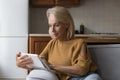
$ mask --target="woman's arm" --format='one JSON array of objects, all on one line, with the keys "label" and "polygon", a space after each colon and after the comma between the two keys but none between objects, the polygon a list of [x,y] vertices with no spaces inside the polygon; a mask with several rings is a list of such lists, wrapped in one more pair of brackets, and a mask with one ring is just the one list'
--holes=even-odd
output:
[{"label": "woman's arm", "polygon": [[80,54],[81,58],[82,56],[86,61],[87,59],[87,45],[84,41],[81,47]]},{"label": "woman's arm", "polygon": [[82,74],[78,68],[76,67],[78,66],[56,66],[52,65],[50,66],[54,71],[55,69],[55,72],[59,74],[59,73],[66,74],[72,76],[81,76],[85,74]]}]

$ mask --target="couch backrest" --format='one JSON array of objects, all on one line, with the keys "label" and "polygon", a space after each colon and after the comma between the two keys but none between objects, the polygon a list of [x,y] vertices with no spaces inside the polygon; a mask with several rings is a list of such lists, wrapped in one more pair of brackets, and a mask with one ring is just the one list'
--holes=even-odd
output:
[{"label": "couch backrest", "polygon": [[103,79],[104,80],[120,80],[120,61],[119,63],[120,59],[120,45],[113,45],[105,46],[101,45],[103,46],[99,46],[95,47],[97,46],[91,47],[89,47],[90,52],[92,56],[93,60],[97,65],[98,67],[98,71],[101,76]]}]

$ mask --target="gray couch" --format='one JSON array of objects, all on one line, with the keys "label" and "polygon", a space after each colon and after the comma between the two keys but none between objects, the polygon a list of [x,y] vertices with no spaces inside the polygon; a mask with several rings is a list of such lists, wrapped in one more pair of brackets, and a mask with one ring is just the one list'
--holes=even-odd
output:
[{"label": "gray couch", "polygon": [[120,80],[119,77],[120,79],[120,44],[111,44],[107,45],[94,45],[90,46],[92,45],[88,46],[88,47],[92,56],[93,60],[97,65],[98,67],[98,71],[101,76],[103,79],[104,80]]}]

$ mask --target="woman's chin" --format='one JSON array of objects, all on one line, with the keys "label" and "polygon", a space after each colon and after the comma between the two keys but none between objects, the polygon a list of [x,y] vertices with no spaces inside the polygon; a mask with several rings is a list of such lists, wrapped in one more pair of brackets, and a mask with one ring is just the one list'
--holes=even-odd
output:
[{"label": "woman's chin", "polygon": [[57,39],[57,37],[53,36],[50,37],[53,39]]}]

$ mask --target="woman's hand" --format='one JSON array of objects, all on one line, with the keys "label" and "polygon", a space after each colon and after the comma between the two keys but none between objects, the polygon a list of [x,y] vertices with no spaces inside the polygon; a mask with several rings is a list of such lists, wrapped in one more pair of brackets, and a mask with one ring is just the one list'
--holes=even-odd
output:
[{"label": "woman's hand", "polygon": [[26,69],[31,70],[31,67],[29,65],[33,63],[32,59],[27,55],[21,55],[21,53],[20,52],[16,54],[16,65],[19,67]]},{"label": "woman's hand", "polygon": [[75,66],[59,66],[53,65],[49,65],[51,69],[52,69],[54,73],[59,74],[66,74],[72,76],[83,76],[80,71],[77,67],[78,66],[73,65]]}]

